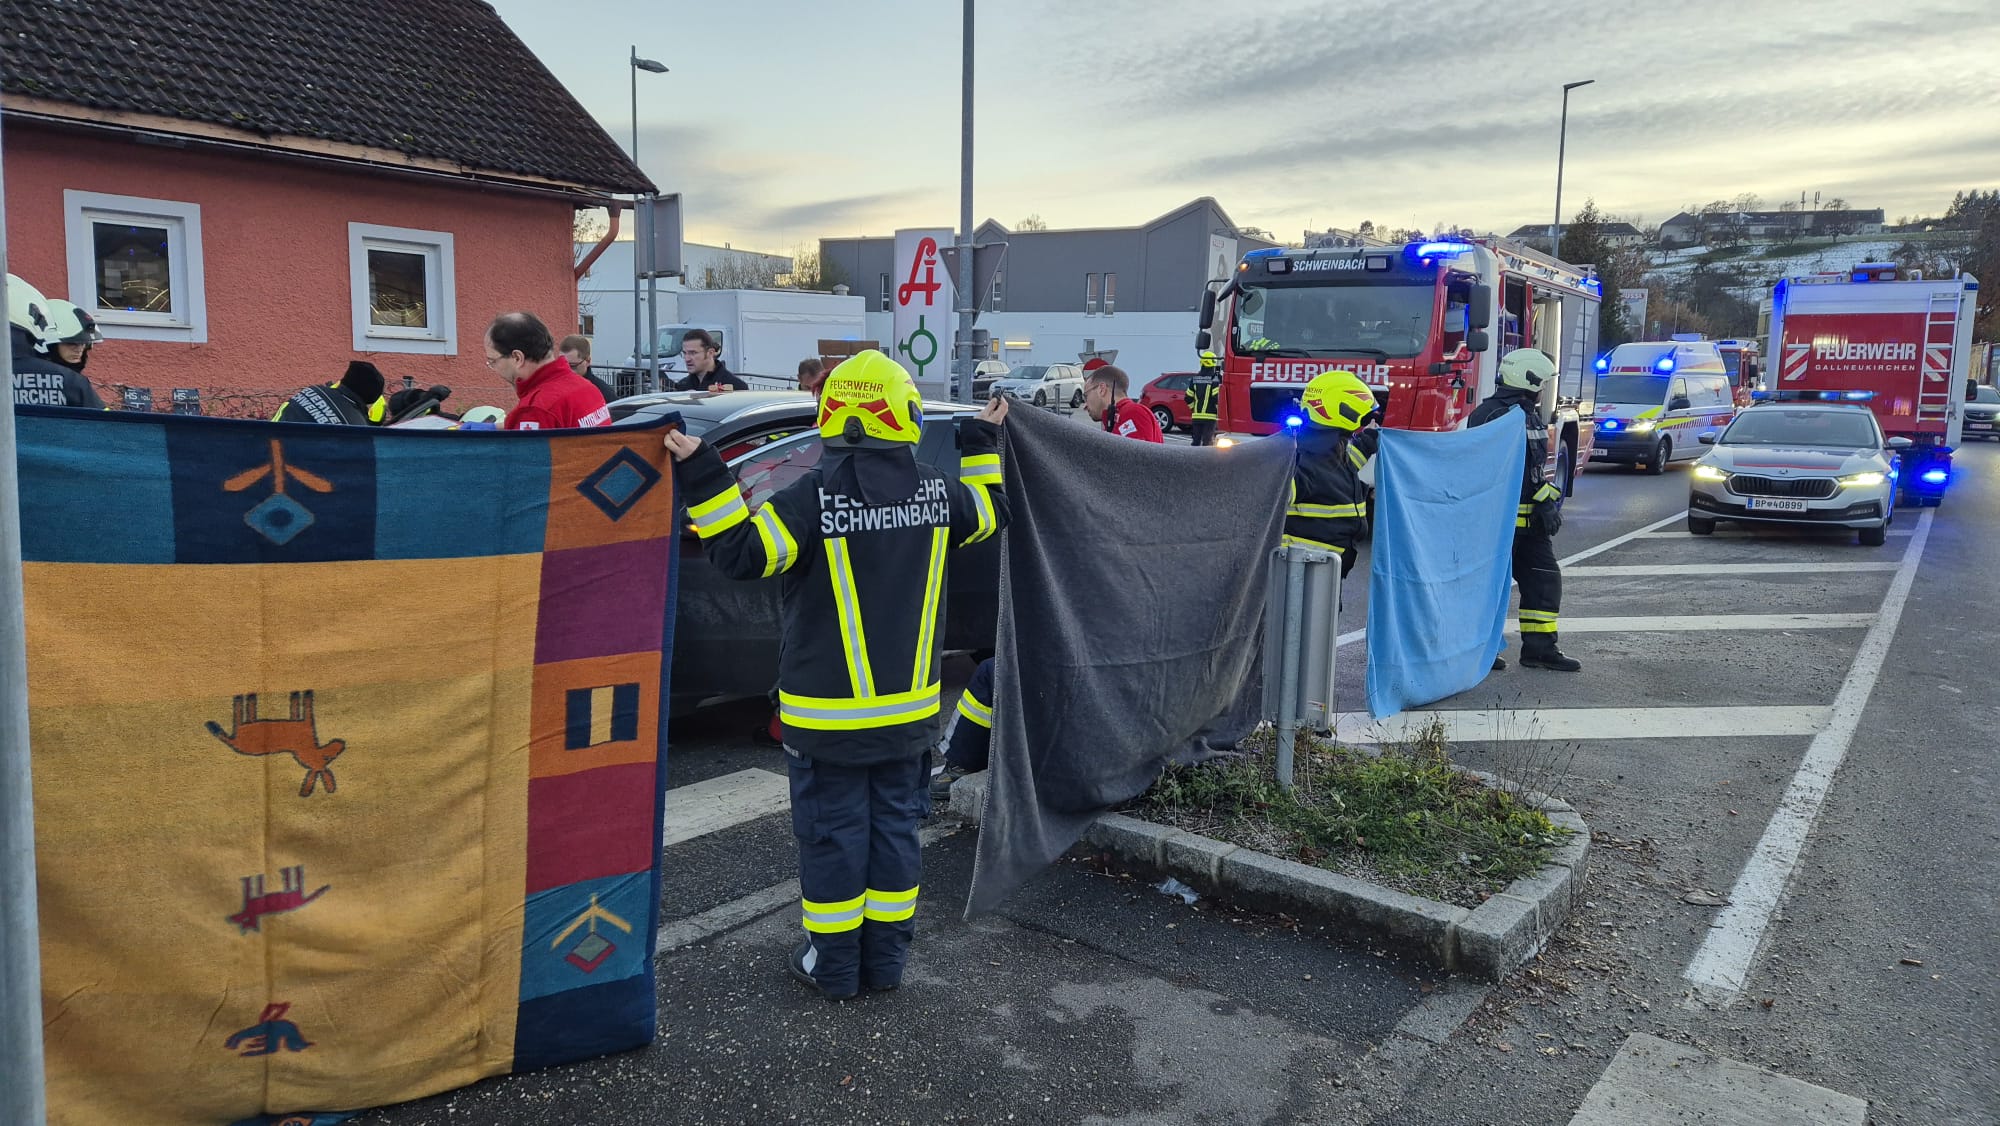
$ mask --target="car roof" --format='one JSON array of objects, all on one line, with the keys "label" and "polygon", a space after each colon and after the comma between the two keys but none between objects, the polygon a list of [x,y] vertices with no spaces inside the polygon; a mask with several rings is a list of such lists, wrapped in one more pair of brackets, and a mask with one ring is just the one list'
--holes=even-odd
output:
[{"label": "car roof", "polygon": [[[816,407],[816,397],[804,391],[757,391],[689,392],[672,391],[641,394],[615,400],[610,406],[624,418],[653,415],[673,411],[719,425],[726,422],[752,421],[761,416],[781,417]],[[926,413],[944,415],[971,413],[977,410],[976,406],[926,399],[923,406]]]}]

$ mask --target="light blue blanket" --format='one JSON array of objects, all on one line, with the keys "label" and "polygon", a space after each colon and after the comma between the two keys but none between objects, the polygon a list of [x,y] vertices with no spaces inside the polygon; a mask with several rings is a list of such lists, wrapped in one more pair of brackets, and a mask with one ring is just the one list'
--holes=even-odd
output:
[{"label": "light blue blanket", "polygon": [[1378,719],[1466,691],[1485,678],[1502,644],[1511,580],[1511,547],[1525,456],[1525,429],[1520,412],[1513,412],[1477,429],[1440,433],[1382,430],[1375,472],[1376,493],[1367,631],[1367,696],[1370,713]]}]

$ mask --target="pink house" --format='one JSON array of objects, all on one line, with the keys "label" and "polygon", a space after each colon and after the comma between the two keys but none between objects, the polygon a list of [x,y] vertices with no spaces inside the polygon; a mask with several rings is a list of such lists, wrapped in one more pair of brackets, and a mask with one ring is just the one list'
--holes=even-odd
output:
[{"label": "pink house", "polygon": [[9,268],[51,296],[64,295],[93,311],[107,340],[93,354],[87,371],[113,406],[129,388],[143,389],[162,410],[177,389],[199,391],[204,413],[266,415],[303,384],[335,380],[352,358],[372,360],[391,380],[452,386],[451,406],[512,405],[512,391],[483,365],[482,330],[495,313],[519,308],[539,313],[557,336],[576,331],[575,211],[610,206],[653,185],[482,0],[401,0],[385,5],[336,0],[0,0],[0,105]]}]

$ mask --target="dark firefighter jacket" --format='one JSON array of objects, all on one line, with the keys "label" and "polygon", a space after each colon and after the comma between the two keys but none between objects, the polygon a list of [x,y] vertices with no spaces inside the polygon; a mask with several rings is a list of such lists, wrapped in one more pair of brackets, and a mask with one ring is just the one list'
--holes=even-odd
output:
[{"label": "dark firefighter jacket", "polygon": [[[751,511],[718,454],[707,445],[676,467],[689,515],[711,561],[731,578],[752,580],[781,574],[783,642],[779,676],[779,713],[786,745],[804,757],[846,765],[867,765],[919,756],[933,744],[940,703],[939,650],[949,548],[986,540],[1006,525],[1008,513],[995,426],[974,419],[960,424],[962,454],[958,481],[916,462],[913,493],[906,498],[870,505],[855,484],[859,470],[816,468]],[[914,456],[910,450],[854,453],[851,458]]]},{"label": "dark firefighter jacket", "polygon": [[358,426],[379,425],[386,419],[387,398],[378,397],[374,403],[360,403],[346,386],[336,382],[323,386],[315,384],[303,389],[284,404],[273,417],[273,421]]},{"label": "dark firefighter jacket", "polygon": [[1300,433],[1284,527],[1284,543],[1331,549],[1344,557],[1343,573],[1350,565],[1352,547],[1366,532],[1367,490],[1358,477],[1359,469],[1375,451],[1376,433],[1368,429],[1352,435],[1341,430],[1314,428]]},{"label": "dark firefighter jacket", "polygon": [[1219,374],[1209,370],[1196,375],[1190,382],[1184,394],[1193,422],[1217,421],[1217,408],[1220,390]]},{"label": "dark firefighter jacket", "polygon": [[1468,421],[1468,427],[1476,427],[1504,416],[1511,409],[1519,408],[1525,416],[1527,447],[1516,524],[1517,529],[1531,528],[1531,517],[1548,534],[1553,535],[1560,490],[1546,479],[1546,462],[1549,446],[1547,426],[1539,411],[1539,397],[1533,393],[1513,388],[1502,387],[1476,407]]}]

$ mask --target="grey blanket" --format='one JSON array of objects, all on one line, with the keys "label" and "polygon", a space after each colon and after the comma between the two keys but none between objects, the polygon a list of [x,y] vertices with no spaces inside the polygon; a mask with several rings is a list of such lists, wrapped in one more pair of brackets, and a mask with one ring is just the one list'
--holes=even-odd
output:
[{"label": "grey blanket", "polygon": [[1294,446],[1283,438],[1218,450],[1136,442],[1039,412],[1018,410],[1007,419],[1006,485],[1013,513],[1004,537],[990,773],[967,916],[989,910],[1071,847],[1098,814],[1144,793],[1170,761],[1193,761],[1240,737],[1256,719],[1254,693],[1268,561],[1280,538]]}]

